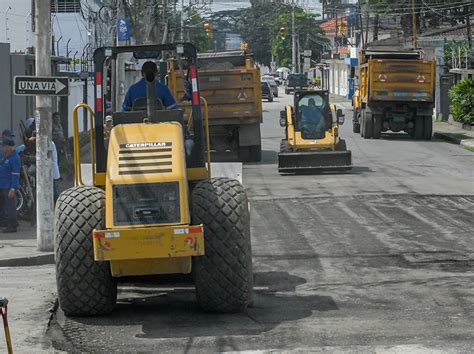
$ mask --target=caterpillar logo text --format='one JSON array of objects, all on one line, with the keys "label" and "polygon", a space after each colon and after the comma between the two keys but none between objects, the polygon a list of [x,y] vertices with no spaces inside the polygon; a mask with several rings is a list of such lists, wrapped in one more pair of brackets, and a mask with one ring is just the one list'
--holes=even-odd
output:
[{"label": "caterpillar logo text", "polygon": [[140,143],[130,143],[122,144],[121,143],[120,148],[141,148],[160,147],[167,147],[172,145],[172,143],[170,142],[142,142]]}]

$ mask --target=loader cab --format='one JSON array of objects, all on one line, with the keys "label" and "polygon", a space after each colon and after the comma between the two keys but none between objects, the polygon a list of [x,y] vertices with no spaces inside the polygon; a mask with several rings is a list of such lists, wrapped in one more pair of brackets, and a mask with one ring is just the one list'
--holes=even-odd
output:
[{"label": "loader cab", "polygon": [[331,128],[332,122],[331,112],[329,102],[329,95],[328,91],[301,91],[295,93],[294,101],[295,113],[295,130],[301,132],[302,138],[305,139],[321,139],[325,137],[325,131]]}]

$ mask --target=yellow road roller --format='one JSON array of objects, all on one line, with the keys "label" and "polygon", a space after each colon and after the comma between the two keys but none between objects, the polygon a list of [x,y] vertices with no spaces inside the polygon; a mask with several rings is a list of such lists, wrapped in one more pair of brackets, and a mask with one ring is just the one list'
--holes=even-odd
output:
[{"label": "yellow road roller", "polygon": [[[77,105],[73,113],[75,186],[63,192],[57,201],[55,213],[55,254],[57,286],[60,307],[67,316],[97,316],[109,313],[114,309],[117,299],[117,283],[121,277],[167,274],[192,274],[199,306],[205,311],[221,313],[243,311],[252,302],[252,270],[249,205],[245,190],[238,181],[227,178],[211,178],[206,102],[201,98],[198,84],[197,53],[193,44],[171,44],[98,48],[94,54],[95,80],[95,110],[84,104]],[[175,57],[185,77],[184,97],[176,97],[180,108],[165,109],[156,97],[156,75],[145,74],[146,96],[137,98],[130,111],[120,111],[118,102],[113,100],[114,88],[121,89],[116,83],[115,69],[118,55],[128,55],[136,60],[164,61]],[[90,135],[92,170],[92,180],[89,186],[83,180],[78,133],[78,112],[80,108],[89,110],[91,126]],[[114,126],[104,140],[104,117],[110,108]],[[183,113],[187,105],[191,115],[184,117]]]}]

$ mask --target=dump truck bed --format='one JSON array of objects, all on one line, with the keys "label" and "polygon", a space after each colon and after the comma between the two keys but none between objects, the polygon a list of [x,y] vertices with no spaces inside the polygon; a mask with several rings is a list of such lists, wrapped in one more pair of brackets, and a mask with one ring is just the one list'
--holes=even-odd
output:
[{"label": "dump truck bed", "polygon": [[[199,56],[199,84],[201,95],[208,102],[210,125],[258,123],[262,122],[262,99],[260,85],[260,73],[259,69],[252,66],[245,57],[230,53],[227,56],[221,53],[206,53]],[[174,96],[180,98],[183,96],[181,71],[173,67],[169,72],[169,86]]]},{"label": "dump truck bed", "polygon": [[[261,161],[261,144],[260,125],[262,121],[262,96],[260,84],[260,70],[253,65],[251,55],[243,51],[230,51],[225,52],[207,53],[198,55],[199,85],[201,96],[207,101],[210,131],[211,150],[213,161]],[[173,95],[179,100],[183,97],[182,75],[186,73],[186,68],[179,68],[178,61],[172,60],[168,62],[168,84]],[[190,114],[189,105],[183,102],[179,105],[186,110],[186,117]]]},{"label": "dump truck bed", "polygon": [[427,102],[434,102],[435,74],[435,62],[431,61],[412,59],[383,59],[371,58],[365,64],[361,65],[360,74],[360,83],[362,102],[372,101]]}]

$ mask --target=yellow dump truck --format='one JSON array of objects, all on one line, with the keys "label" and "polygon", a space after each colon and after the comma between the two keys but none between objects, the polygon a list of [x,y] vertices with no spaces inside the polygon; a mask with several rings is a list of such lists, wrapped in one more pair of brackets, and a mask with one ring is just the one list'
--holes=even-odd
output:
[{"label": "yellow dump truck", "polygon": [[422,60],[420,51],[399,51],[378,49],[361,51],[360,55],[359,90],[354,96],[354,107],[353,130],[366,139],[372,138],[379,139],[382,133],[390,130],[394,132],[405,131],[416,139],[431,140],[433,122],[432,118],[435,99],[435,60]]},{"label": "yellow dump truck", "polygon": [[[201,94],[207,102],[209,111],[209,123],[211,146],[213,160],[227,161],[237,159],[244,162],[261,160],[261,144],[260,125],[262,121],[262,99],[260,85],[260,72],[258,68],[254,67],[252,57],[247,51],[237,51],[214,52],[198,54],[199,86]],[[182,81],[182,75],[186,76],[187,68],[177,60],[169,60],[168,65],[168,86],[178,101],[184,95]],[[180,105],[189,113],[189,107],[180,103]]]}]

